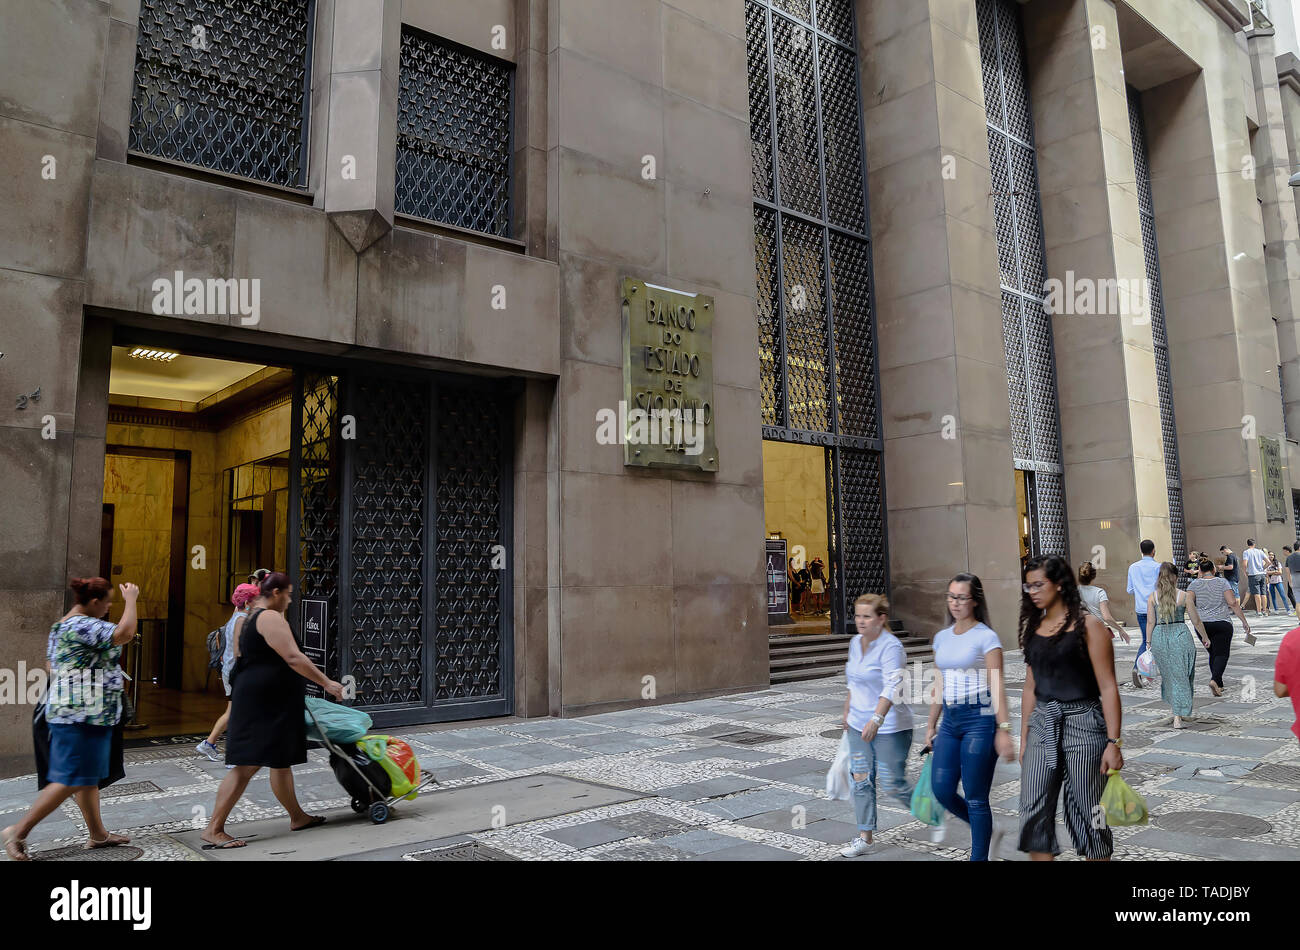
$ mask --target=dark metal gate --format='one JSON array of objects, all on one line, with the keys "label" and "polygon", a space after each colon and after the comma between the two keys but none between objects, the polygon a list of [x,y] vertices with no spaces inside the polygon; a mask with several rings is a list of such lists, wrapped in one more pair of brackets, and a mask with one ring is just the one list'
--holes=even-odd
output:
[{"label": "dark metal gate", "polygon": [[1033,128],[1019,10],[1014,0],[977,0],[977,14],[1001,280],[1004,350],[1007,372],[1014,467],[1026,473],[1031,523],[1030,554],[1068,554],[1068,534],[1055,367],[1051,322],[1045,306],[1046,263]]},{"label": "dark metal gate", "polygon": [[762,403],[763,439],[823,446],[826,454],[832,629],[844,630],[847,602],[862,593],[888,591],[888,579],[876,334],[855,24],[852,0],[747,0],[746,11]]},{"label": "dark metal gate", "polygon": [[327,666],[331,677],[354,677],[357,705],[368,710],[380,726],[507,715],[513,708],[510,557],[506,556],[510,522],[511,472],[507,401],[496,390],[471,383],[349,372],[339,375],[300,373],[294,402],[294,491],[290,570],[298,585],[297,601],[317,599],[327,602]]}]

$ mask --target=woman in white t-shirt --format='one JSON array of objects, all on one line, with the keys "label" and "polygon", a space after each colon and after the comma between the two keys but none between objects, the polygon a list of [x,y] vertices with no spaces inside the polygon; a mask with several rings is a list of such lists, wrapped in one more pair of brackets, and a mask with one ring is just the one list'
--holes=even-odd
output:
[{"label": "woman in white t-shirt", "polygon": [[1096,569],[1091,561],[1086,561],[1078,567],[1078,591],[1084,608],[1112,631],[1112,640],[1117,633],[1126,644],[1131,642],[1130,635],[1116,621],[1110,611],[1107,592],[1102,588],[1093,584],[1096,577]]},{"label": "woman in white t-shirt", "polygon": [[[987,624],[987,608],[981,580],[973,574],[960,573],[950,582],[946,597],[948,626],[937,633],[933,641],[935,666],[942,676],[942,703],[936,695],[931,703],[925,742],[934,749],[931,778],[934,796],[944,808],[971,826],[971,861],[987,861],[1003,831],[995,831],[989,799],[995,764],[999,757],[1010,762],[1015,756],[1003,676],[1003,653],[999,637]],[[934,841],[943,840],[942,826],[934,834]],[[959,780],[966,796],[956,793]]]},{"label": "woman in white t-shirt", "polygon": [[853,798],[859,834],[841,853],[844,857],[856,857],[878,849],[872,835],[877,828],[876,800],[877,774],[880,786],[908,806],[912,791],[906,782],[905,765],[913,734],[913,716],[905,701],[906,653],[899,640],[888,629],[888,600],[880,594],[859,596],[854,605],[857,636],[851,641],[846,673],[848,688],[844,709],[844,726],[850,742],[850,770],[854,781]]}]

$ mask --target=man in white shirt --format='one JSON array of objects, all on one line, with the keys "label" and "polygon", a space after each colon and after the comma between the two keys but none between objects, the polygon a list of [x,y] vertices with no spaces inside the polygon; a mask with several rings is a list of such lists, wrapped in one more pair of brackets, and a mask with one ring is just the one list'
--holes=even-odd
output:
[{"label": "man in white shirt", "polygon": [[[1129,566],[1127,581],[1127,592],[1133,595],[1138,622],[1142,638],[1138,656],[1145,652],[1147,647],[1147,607],[1149,598],[1154,591],[1156,580],[1159,573],[1160,565],[1154,558],[1155,544],[1150,540],[1142,540],[1140,547],[1143,557]],[[1133,686],[1140,688],[1145,685],[1137,674],[1137,664],[1135,658],[1132,676]]]},{"label": "man in white shirt", "polygon": [[1256,605],[1257,615],[1270,616],[1267,600],[1267,582],[1266,573],[1268,560],[1262,549],[1256,547],[1255,539],[1247,539],[1247,548],[1242,552],[1241,560],[1249,581],[1249,592]]}]

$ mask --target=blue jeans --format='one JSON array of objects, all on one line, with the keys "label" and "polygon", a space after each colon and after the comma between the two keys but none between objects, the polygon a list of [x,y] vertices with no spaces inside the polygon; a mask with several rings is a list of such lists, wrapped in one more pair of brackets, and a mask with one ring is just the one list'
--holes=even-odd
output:
[{"label": "blue jeans", "polygon": [[[1137,617],[1138,623],[1141,633],[1141,644],[1136,656],[1140,656],[1147,648],[1147,637],[1146,633],[1147,623],[1147,614],[1138,612]],[[1135,655],[1133,669],[1137,670],[1137,659]]]},{"label": "blue jeans", "polygon": [[[1283,613],[1288,612],[1290,606],[1284,591],[1283,585],[1269,583],[1269,604],[1271,609],[1280,609]],[[1277,607],[1277,600],[1281,600],[1281,608]]]},{"label": "blue jeans", "polygon": [[[942,719],[934,743],[931,782],[934,796],[945,809],[970,825],[972,838],[971,861],[987,861],[992,833],[992,816],[989,797],[997,756],[995,745],[996,722],[990,706],[976,703],[962,704],[945,704]],[[964,798],[956,792],[959,779],[965,794]]]},{"label": "blue jeans", "polygon": [[[880,786],[888,793],[899,799],[908,809],[912,790],[906,780],[905,763],[912,742],[913,730],[909,729],[887,734],[879,734],[869,743],[864,741],[860,732],[850,727],[847,731],[850,745],[850,771],[854,777],[853,802],[859,831],[875,831],[877,826],[876,792],[878,772]],[[856,775],[864,775],[865,779],[857,780]]]}]

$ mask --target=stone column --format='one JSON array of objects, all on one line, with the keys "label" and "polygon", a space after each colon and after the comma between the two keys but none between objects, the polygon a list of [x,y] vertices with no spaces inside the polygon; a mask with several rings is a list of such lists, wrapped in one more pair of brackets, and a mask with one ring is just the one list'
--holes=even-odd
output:
[{"label": "stone column", "polygon": [[[70,538],[87,519],[99,526],[100,508],[72,507],[72,469],[80,411],[78,390],[89,192],[99,124],[100,96],[111,18],[135,21],[128,4],[94,0],[50,0],[38,4],[0,4],[0,162],[6,170],[0,189],[0,308],[5,326],[4,355],[0,359],[0,481],[7,497],[0,513],[0,668],[17,672],[21,662],[30,670],[43,667],[48,626],[64,612]],[[30,770],[30,705],[0,705],[0,775]],[[86,569],[85,558],[76,557],[75,567]]]},{"label": "stone column", "polygon": [[1246,128],[1240,50],[1231,31],[1220,28],[1189,36],[1187,47],[1200,67],[1199,71],[1144,91],[1162,277],[1173,373],[1185,510],[1191,547],[1216,551],[1225,542],[1239,551],[1250,536],[1272,549],[1293,541],[1288,525],[1266,522],[1259,445],[1252,433],[1281,438],[1282,416],[1276,377],[1277,335],[1272,320],[1256,181],[1242,174],[1251,150]]},{"label": "stone column", "polygon": [[328,9],[318,19],[330,42],[316,42],[315,55],[328,56],[328,96],[325,115],[325,163],[320,172],[320,188],[326,213],[358,255],[393,228],[395,186],[395,162],[401,27],[401,0],[331,0],[332,18]]},{"label": "stone column", "polygon": [[980,574],[989,597],[993,624],[1008,644],[1014,639],[1019,600],[1019,552],[997,248],[975,0],[859,0],[857,5],[879,339],[891,577],[896,612],[911,631],[927,637],[943,624],[945,592],[952,575],[968,569]]},{"label": "stone column", "polygon": [[1260,121],[1254,140],[1253,156],[1256,163],[1256,183],[1265,237],[1264,251],[1272,316],[1276,322],[1279,363],[1281,367],[1280,387],[1287,430],[1293,437],[1300,435],[1300,333],[1300,232],[1294,196],[1288,182],[1291,170],[1286,124],[1278,73],[1273,29],[1254,30],[1248,38],[1254,90]]},{"label": "stone column", "polygon": [[[1033,109],[1049,281],[1061,281],[1062,298],[1052,317],[1071,547],[1077,562],[1105,551],[1097,580],[1123,605],[1127,563],[1139,556],[1139,542],[1146,537],[1155,542],[1157,559],[1170,559],[1172,546],[1152,330],[1145,294],[1110,294],[1111,285],[1142,288],[1146,277],[1129,115],[1116,10],[1111,0],[1063,0],[1059,3],[1026,5],[1024,19],[1031,103]],[[1092,302],[1074,293],[1082,287],[1092,291]]]}]

